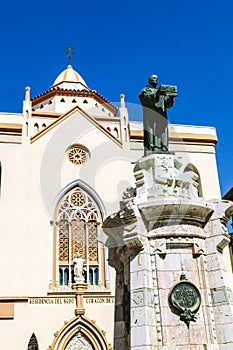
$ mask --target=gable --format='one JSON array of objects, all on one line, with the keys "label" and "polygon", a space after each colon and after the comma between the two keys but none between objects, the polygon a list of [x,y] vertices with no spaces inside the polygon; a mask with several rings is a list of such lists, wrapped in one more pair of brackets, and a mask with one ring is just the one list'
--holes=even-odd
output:
[{"label": "gable", "polygon": [[[122,147],[122,143],[107,130],[85,111],[80,108],[81,107],[75,106],[73,109],[66,113],[62,115],[57,119],[45,128],[31,138],[31,143],[32,143],[36,141],[46,134],[50,132],[58,127],[62,124],[69,118],[70,118],[71,123],[74,123],[74,126],[77,126],[79,131],[85,119],[87,122],[87,126],[89,125],[96,128],[106,136],[109,138],[119,146]],[[69,131],[72,132],[72,129]],[[78,120],[78,124],[76,123]],[[83,122],[80,121],[83,120]]]}]

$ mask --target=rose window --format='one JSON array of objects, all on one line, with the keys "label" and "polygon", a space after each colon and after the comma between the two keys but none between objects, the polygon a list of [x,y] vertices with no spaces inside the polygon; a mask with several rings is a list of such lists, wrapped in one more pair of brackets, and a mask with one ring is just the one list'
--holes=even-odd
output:
[{"label": "rose window", "polygon": [[75,192],[70,195],[70,202],[71,202],[73,206],[77,207],[81,207],[85,205],[86,200],[85,196],[80,192]]},{"label": "rose window", "polygon": [[88,152],[83,148],[79,146],[75,146],[71,148],[70,148],[68,152],[68,158],[73,164],[80,165],[84,163],[88,160]]}]

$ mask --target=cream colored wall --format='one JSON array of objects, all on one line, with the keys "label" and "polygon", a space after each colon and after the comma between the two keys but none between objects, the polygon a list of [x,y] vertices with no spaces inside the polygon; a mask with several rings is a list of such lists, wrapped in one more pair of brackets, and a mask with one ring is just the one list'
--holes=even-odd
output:
[{"label": "cream colored wall", "polygon": [[69,147],[70,143],[65,144],[62,152],[63,152],[64,157],[61,169],[61,173],[62,189],[67,184],[77,179],[81,179],[91,186],[99,195],[105,204],[106,209],[109,215],[113,211],[118,210],[122,193],[127,186],[134,186],[133,168],[133,164],[131,164],[132,155],[127,150],[122,148],[101,131],[84,118],[76,121],[76,116],[74,116],[74,120],[69,122],[77,123],[77,128],[79,131],[79,136],[74,139],[72,143],[77,143],[83,145],[89,149],[90,153],[90,159],[83,165],[81,167],[74,165],[67,159],[65,151]]},{"label": "cream colored wall", "polygon": [[96,320],[96,324],[102,330],[106,332],[106,336],[109,342],[113,345],[113,341],[114,321],[114,303],[109,304],[107,303],[99,303],[89,304],[85,301],[85,297],[84,299],[85,312],[85,316],[92,320]]},{"label": "cream colored wall", "polygon": [[[2,174],[2,191],[0,205],[2,216],[2,230],[4,238],[1,247],[3,268],[0,272],[1,278],[6,282],[1,287],[1,295],[8,295],[35,294],[43,295],[47,292],[49,277],[49,237],[51,233],[49,221],[53,219],[53,213],[58,195],[66,185],[77,179],[83,180],[98,193],[105,205],[107,215],[119,209],[119,203],[123,191],[129,186],[134,186],[134,179],[132,174],[133,166],[132,162],[142,155],[142,150],[129,151],[126,146],[124,150],[83,116],[76,113],[74,115],[36,141],[31,146],[13,145],[2,145],[1,150]],[[220,197],[218,178],[214,151],[205,153],[205,146],[198,152],[189,152],[188,145],[184,151],[176,154],[181,161],[185,159],[184,165],[190,163],[196,166],[200,174],[204,197],[209,198]],[[66,149],[74,143],[80,143],[84,145],[90,150],[91,158],[87,163],[80,167],[73,166],[66,157]]]},{"label": "cream colored wall", "polygon": [[[31,123],[31,136],[35,135],[36,134],[44,129],[54,121],[53,119],[45,118],[37,118],[33,117]],[[35,125],[37,124],[38,126],[38,131],[35,130]],[[44,125],[46,126],[43,126]]]},{"label": "cream colored wall", "polygon": [[[132,173],[133,167],[132,160],[136,160],[142,154],[141,150],[137,151],[129,151],[126,146],[124,150],[84,117],[76,113],[57,127],[29,146],[15,145],[2,145],[1,150],[2,174],[2,191],[0,205],[2,215],[1,226],[1,232],[4,232],[4,239],[2,243],[2,259],[4,270],[0,272],[5,281],[1,289],[1,295],[24,294],[36,294],[43,295],[47,292],[49,276],[49,236],[51,232],[49,222],[53,217],[53,209],[56,203],[56,199],[64,187],[73,181],[80,179],[84,181],[99,194],[105,205],[107,215],[119,209],[119,203],[123,191],[129,186],[134,186],[134,179]],[[204,198],[215,198],[220,196],[216,163],[214,153],[204,153],[204,145],[201,152],[188,152],[188,146],[184,152],[177,152],[178,159],[186,161],[182,164],[191,163],[197,168],[200,174]],[[85,145],[90,151],[91,157],[87,163],[80,167],[72,165],[66,157],[66,149],[75,142]],[[47,184],[41,193],[41,179]],[[21,281],[26,274],[27,278],[22,285]],[[5,268],[9,273],[5,275]],[[18,282],[12,285],[12,281]],[[41,170],[44,176],[41,177]]]},{"label": "cream colored wall", "polygon": [[[14,320],[0,321],[1,325],[0,330],[0,348],[5,350],[22,349],[27,349],[27,345],[33,332],[35,333],[39,344],[39,349],[46,350],[52,343],[54,339],[54,334],[64,326],[64,322],[70,320],[75,316],[74,314],[75,304],[66,305],[60,304],[53,304],[35,305],[27,303],[17,303],[15,306],[15,316]],[[89,304],[85,303],[86,309],[85,316],[91,320],[95,320],[98,327],[106,332],[106,336],[109,342],[113,345],[113,326],[114,304]]]},{"label": "cream colored wall", "polygon": [[[215,151],[215,147],[209,143],[206,144],[198,142],[193,141],[186,144],[180,137],[178,145],[177,142],[171,143],[171,151],[175,150],[176,157],[182,164],[180,170],[182,171],[189,164],[194,165],[199,173],[201,182],[202,190],[203,197],[207,199],[217,198],[221,198],[218,174]],[[211,137],[216,138],[216,129],[211,127],[194,126],[178,125],[171,125],[170,128],[172,132],[177,132],[177,135],[181,134],[200,135],[213,136]]]},{"label": "cream colored wall", "polygon": [[[102,161],[94,151],[95,147],[103,143],[112,144],[115,154],[120,147],[109,140],[107,136],[97,129],[83,117],[76,115],[68,121],[45,135],[31,145],[1,145],[0,152],[0,157],[2,165],[2,190],[0,202],[1,218],[1,262],[0,277],[2,281],[0,295],[5,296],[46,296],[49,284],[49,253],[50,218],[51,208],[45,205],[41,191],[41,166],[45,155],[51,151],[51,158],[45,166],[48,184],[47,190],[52,190],[52,200],[49,204],[55,205],[56,197],[68,183],[78,178],[80,174],[71,171],[72,165],[66,158],[66,149],[75,142],[85,143],[93,155],[87,167],[89,173],[93,163],[97,164]],[[53,340],[53,334],[63,326],[64,320],[68,320],[74,316],[74,306],[54,305],[50,306],[44,305],[40,306],[16,303],[15,308],[15,317],[13,321],[1,321],[0,340],[0,348],[13,350],[16,343],[8,344],[12,334],[19,339],[16,344],[20,348],[25,348],[33,331],[35,332],[41,349],[46,349]],[[111,343],[113,332],[113,305],[95,305],[87,304],[86,316],[96,320],[97,325],[107,332],[106,336]],[[81,178],[91,186],[95,188],[95,180],[90,184],[84,173]],[[111,146],[107,155],[111,156]],[[57,186],[51,188],[55,181]],[[112,176],[112,182],[116,181]],[[102,312],[96,312],[98,308]],[[110,275],[114,278],[112,271]],[[114,280],[111,286],[114,286]]]},{"label": "cream colored wall", "polygon": [[0,295],[25,295],[27,292],[27,286],[24,282],[27,278],[28,255],[32,260],[31,252],[28,252],[28,244],[30,222],[29,213],[29,206],[30,192],[28,185],[30,182],[30,172],[29,163],[30,151],[27,147],[20,145],[12,145],[2,144],[0,150],[0,157],[2,165],[2,180],[0,204],[1,220],[1,262],[0,277],[2,282]]},{"label": "cream colored wall", "polygon": [[[76,111],[74,115],[30,145],[21,145],[1,144],[0,153],[0,160],[2,164],[2,187],[0,201],[1,223],[1,259],[0,278],[1,282],[0,291],[0,296],[46,296],[48,291],[51,250],[49,243],[51,232],[50,221],[53,217],[53,210],[62,191],[67,185],[79,178],[95,190],[104,203],[107,215],[119,210],[119,203],[123,190],[129,186],[134,186],[133,169],[135,161],[143,155],[142,143],[136,149],[130,149],[128,142],[123,148],[100,130],[89,120]],[[31,305],[22,303],[15,306],[15,319],[11,321],[0,321],[0,348],[7,350],[15,350],[15,342],[9,344],[9,339],[14,335],[19,349],[26,347],[32,333],[35,332],[41,349],[45,349],[53,342],[53,334],[61,328],[64,321],[71,319],[74,315],[74,305],[52,305]],[[173,150],[179,149],[176,155],[184,167],[191,162],[200,172],[203,193],[206,198],[220,198],[219,186],[214,147],[202,145],[178,145],[174,143],[171,146]],[[86,316],[97,321],[98,326],[107,332],[107,338],[112,342],[113,326],[113,305],[97,304],[86,304]],[[67,159],[66,151],[73,143],[78,143],[87,147],[90,152],[90,158],[87,163],[82,166],[75,166]],[[114,270],[110,267],[110,274],[112,279],[111,289],[114,294]],[[209,128],[204,128],[201,133],[210,132]],[[182,131],[186,132],[190,127],[182,127]]]},{"label": "cream colored wall", "polygon": [[14,113],[5,113],[1,112],[0,115],[0,123],[22,124],[22,118],[23,118],[22,114]]}]

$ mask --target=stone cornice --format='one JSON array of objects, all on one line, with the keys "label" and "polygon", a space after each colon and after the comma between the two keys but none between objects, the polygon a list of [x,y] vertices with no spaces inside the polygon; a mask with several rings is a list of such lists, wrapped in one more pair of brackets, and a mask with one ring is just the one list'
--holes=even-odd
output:
[{"label": "stone cornice", "polygon": [[[209,134],[181,133],[183,132],[179,133],[169,132],[169,141],[172,142],[182,142],[186,144],[198,143],[203,144],[210,144],[214,146],[216,145],[218,141],[217,136]],[[143,139],[143,130],[132,130],[131,128],[130,133],[130,139],[134,141],[139,140],[137,141],[142,141]]]}]

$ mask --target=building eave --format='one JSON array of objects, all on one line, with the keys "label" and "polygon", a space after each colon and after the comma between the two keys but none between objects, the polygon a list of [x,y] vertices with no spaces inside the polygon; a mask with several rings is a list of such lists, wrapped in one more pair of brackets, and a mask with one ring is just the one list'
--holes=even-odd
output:
[{"label": "building eave", "polygon": [[14,123],[16,124],[10,123],[0,123],[0,131],[8,132],[21,133],[22,133],[22,124]]},{"label": "building eave", "polygon": [[33,111],[32,114],[32,118],[36,118],[49,119],[56,119],[60,117],[61,115],[61,113],[47,112],[43,112]]},{"label": "building eave", "polygon": [[77,90],[69,89],[71,90],[62,89],[58,87],[55,87],[39,95],[38,95],[31,99],[32,104],[32,108],[33,107],[38,104],[42,103],[46,100],[55,96],[67,96],[88,97],[92,97],[102,104],[104,104],[110,111],[114,113],[115,116],[116,112],[117,114],[118,108],[103,96],[96,91],[94,90],[89,90],[85,89],[81,90]]}]

